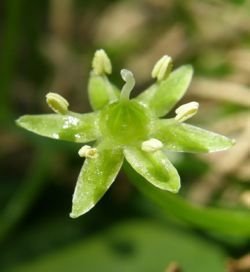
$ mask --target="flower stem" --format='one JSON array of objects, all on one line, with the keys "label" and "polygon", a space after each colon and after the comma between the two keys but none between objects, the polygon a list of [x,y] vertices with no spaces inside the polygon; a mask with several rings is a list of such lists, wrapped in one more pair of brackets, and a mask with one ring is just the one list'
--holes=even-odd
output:
[{"label": "flower stem", "polygon": [[164,212],[167,216],[176,217],[187,223],[199,228],[206,230],[206,231],[217,232],[228,235],[232,235],[240,237],[250,237],[250,213],[248,212],[233,211],[226,209],[208,207],[204,207],[197,205],[192,204],[177,195],[175,195],[166,191],[163,191],[153,186],[139,175],[126,163],[124,166],[125,171],[127,175],[131,181],[141,193],[163,208]]}]

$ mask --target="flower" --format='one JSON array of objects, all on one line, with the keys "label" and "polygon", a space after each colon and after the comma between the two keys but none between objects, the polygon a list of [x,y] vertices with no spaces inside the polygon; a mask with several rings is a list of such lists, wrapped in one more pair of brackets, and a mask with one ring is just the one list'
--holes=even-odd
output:
[{"label": "flower", "polygon": [[183,96],[189,85],[192,77],[193,71],[191,65],[184,65],[170,73],[172,63],[170,57],[165,56],[158,61],[153,70],[152,76],[158,80],[136,98],[130,99],[130,93],[136,83],[132,72],[125,69],[121,70],[121,75],[125,83],[120,92],[106,77],[112,70],[111,63],[105,51],[101,49],[96,52],[92,65],[93,69],[89,77],[88,91],[90,102],[94,112],[83,114],[68,111],[68,102],[58,94],[52,93],[47,94],[47,102],[55,114],[27,115],[20,117],[17,121],[18,125],[37,134],[55,139],[72,141],[78,143],[94,142],[93,146],[85,145],[79,150],[79,155],[86,158],[79,175],[73,197],[71,217],[75,218],[89,211],[100,199],[109,188],[115,179],[122,165],[124,157],[132,168],[145,178],[149,182],[161,189],[177,193],[180,187],[180,178],[176,169],[167,158],[166,151],[187,152],[211,152],[223,150],[231,147],[234,141],[223,136],[182,122],[194,115],[198,110],[199,103],[193,102],[183,105],[176,110],[177,114],[175,118],[166,119],[161,117],[165,116]]}]

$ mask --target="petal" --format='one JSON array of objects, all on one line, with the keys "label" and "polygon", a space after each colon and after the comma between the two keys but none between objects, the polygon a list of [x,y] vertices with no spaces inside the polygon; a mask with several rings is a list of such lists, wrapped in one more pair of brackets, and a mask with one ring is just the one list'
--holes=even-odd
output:
[{"label": "petal", "polygon": [[117,175],[121,167],[123,161],[123,157],[121,149],[113,149],[110,147],[102,144],[97,147],[97,156],[94,158],[86,158],[86,159],[79,175],[73,197],[73,202],[72,211],[69,217],[75,218],[89,211],[99,200],[109,188],[113,182]]},{"label": "petal", "polygon": [[96,75],[93,71],[90,76],[89,82],[88,85],[88,93],[91,106],[94,110],[98,110],[102,108],[106,105],[117,100],[119,96],[119,92],[117,88],[109,82],[108,78],[104,75]]},{"label": "petal", "polygon": [[172,151],[187,152],[213,152],[222,150],[230,148],[234,144],[234,140],[228,138],[219,134],[214,133],[194,126],[179,122],[173,119],[166,119],[164,120],[159,120],[154,123],[153,133],[152,131],[153,136],[163,142],[165,148]]},{"label": "petal", "polygon": [[124,151],[125,158],[136,172],[137,172],[147,180],[154,185],[160,189],[167,190],[174,193],[178,192],[180,185],[180,178],[176,169],[167,158],[165,153],[161,151],[150,152],[146,152],[134,147],[127,147]]},{"label": "petal", "polygon": [[66,115],[54,114],[30,115],[25,115],[21,117],[16,121],[18,125],[28,130],[37,134],[51,138],[64,140],[82,143],[92,141],[96,139],[98,135],[98,129],[96,123],[97,123],[98,115],[97,113],[79,114],[74,113],[70,113]]},{"label": "petal", "polygon": [[190,83],[192,78],[193,70],[192,66],[188,65],[184,65],[177,69],[172,72],[165,80],[155,83],[151,87],[136,98],[138,101],[148,106],[154,112],[156,116],[160,117],[166,115],[173,107],[182,97],[186,91]]}]

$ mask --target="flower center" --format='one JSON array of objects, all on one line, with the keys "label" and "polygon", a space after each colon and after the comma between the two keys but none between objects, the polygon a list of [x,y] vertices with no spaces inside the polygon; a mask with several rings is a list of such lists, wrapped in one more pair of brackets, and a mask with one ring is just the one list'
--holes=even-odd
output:
[{"label": "flower center", "polygon": [[129,144],[135,144],[136,142],[144,140],[148,138],[148,134],[150,122],[150,117],[146,109],[141,105],[137,102],[132,100],[121,100],[123,101],[116,102],[107,106],[101,113],[100,121],[100,125],[103,135],[113,140],[118,144],[124,145]]}]

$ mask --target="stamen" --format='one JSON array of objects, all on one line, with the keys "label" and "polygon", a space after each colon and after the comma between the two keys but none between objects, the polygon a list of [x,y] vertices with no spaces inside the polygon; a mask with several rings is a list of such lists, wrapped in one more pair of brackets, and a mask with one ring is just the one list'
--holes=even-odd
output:
[{"label": "stamen", "polygon": [[146,152],[154,152],[163,148],[163,143],[157,139],[153,138],[150,139],[146,141],[142,142],[141,149]]},{"label": "stamen", "polygon": [[135,85],[135,81],[133,73],[131,71],[124,69],[122,69],[121,72],[121,76],[125,83],[121,91],[121,95],[120,96],[122,100],[128,100],[131,92]]},{"label": "stamen", "polygon": [[164,55],[162,58],[157,61],[153,69],[151,74],[152,76],[152,78],[157,78],[158,81],[160,81],[166,78],[168,78],[167,77],[171,71],[173,66],[171,57],[167,55]]},{"label": "stamen", "polygon": [[49,107],[55,112],[61,114],[66,114],[68,112],[68,108],[69,104],[67,100],[63,97],[60,95],[56,93],[51,92],[46,95],[46,101]]},{"label": "stamen", "polygon": [[188,119],[195,115],[197,112],[199,107],[199,103],[195,102],[189,102],[189,103],[182,105],[176,109],[175,114],[176,112],[175,120],[180,121],[178,122],[183,122]]},{"label": "stamen", "polygon": [[96,158],[98,154],[97,151],[97,149],[96,148],[92,148],[92,147],[88,145],[84,145],[78,152],[79,156],[81,157],[92,158]]},{"label": "stamen", "polygon": [[96,74],[98,75],[111,74],[112,70],[112,67],[111,62],[105,51],[102,49],[100,49],[96,51],[92,62],[92,66],[95,73]]}]

